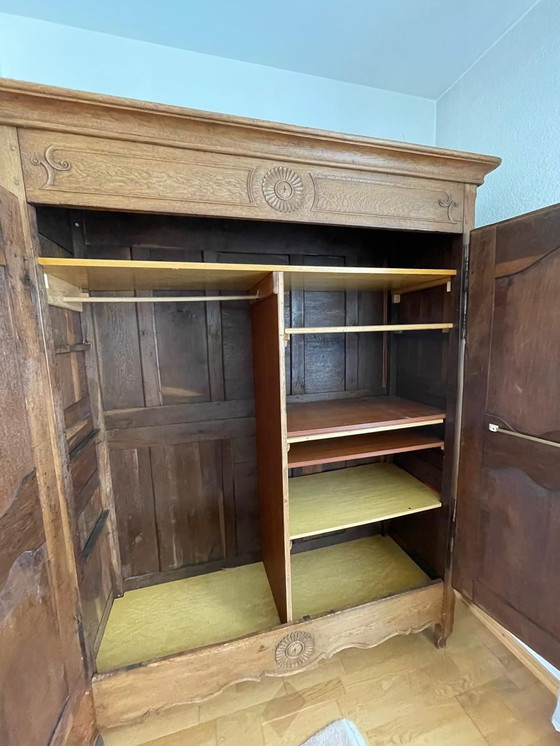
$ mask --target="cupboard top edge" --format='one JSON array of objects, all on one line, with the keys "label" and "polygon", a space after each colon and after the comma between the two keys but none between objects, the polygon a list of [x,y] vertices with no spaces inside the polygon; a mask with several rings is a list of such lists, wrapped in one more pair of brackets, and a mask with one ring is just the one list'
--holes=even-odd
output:
[{"label": "cupboard top edge", "polygon": [[262,157],[281,157],[285,160],[321,163],[429,177],[475,184],[482,184],[485,176],[502,162],[498,157],[330,131],[186,108],[7,79],[0,82],[0,124],[59,132],[69,132],[121,139],[165,144],[182,148],[195,148],[207,151],[241,153],[251,152]]}]

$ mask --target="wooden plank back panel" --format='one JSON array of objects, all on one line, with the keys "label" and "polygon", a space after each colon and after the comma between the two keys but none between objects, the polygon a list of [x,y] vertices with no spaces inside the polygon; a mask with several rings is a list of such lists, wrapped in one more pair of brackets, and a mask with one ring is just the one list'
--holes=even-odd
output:
[{"label": "wooden plank back panel", "polygon": [[[224,528],[225,520],[224,493],[222,483],[222,449],[220,440],[160,446],[150,448],[156,521],[158,535],[160,571],[172,570],[183,566],[208,562],[225,557],[227,553]],[[233,516],[228,516],[228,526]]]},{"label": "wooden plank back panel", "polygon": [[[123,486],[117,495],[121,552],[128,557],[123,568],[128,587],[215,569],[259,556],[261,543],[259,530],[253,394],[251,310],[248,303],[210,303],[204,309],[198,304],[143,305],[123,312],[94,309],[107,433],[115,482]],[[388,265],[392,233],[335,227],[200,219],[93,212],[83,214],[87,256],[96,259],[121,259],[210,262],[232,264],[360,267]],[[292,337],[284,350],[287,395],[300,401],[385,394],[388,386],[386,342],[382,334]],[[326,316],[336,325],[386,323],[385,292],[307,292],[295,284],[284,299],[285,325],[324,325]],[[193,539],[194,555],[184,531],[191,485],[181,464],[186,454],[219,446],[223,458],[213,457],[218,499],[202,490],[195,520],[203,520],[208,541],[204,553],[201,542]],[[142,471],[151,475],[140,484],[135,459],[142,452]],[[412,251],[406,258],[411,267],[421,263]],[[324,467],[316,466],[305,469],[343,468],[347,461]],[[166,531],[156,528],[156,516],[165,521]],[[169,516],[184,516],[175,524]],[[164,534],[170,551],[161,542]]]},{"label": "wooden plank back panel", "polygon": [[149,448],[110,449],[111,474],[115,499],[115,505],[123,578],[138,576],[159,571],[159,552],[155,516],[154,493]]},{"label": "wooden plank back panel", "polygon": [[288,510],[286,427],[286,405],[283,324],[284,320],[283,299],[284,292],[282,275],[275,273],[258,287],[261,291],[270,293],[265,299],[252,304],[253,340],[253,365],[255,380],[255,401],[257,432],[257,453],[259,469],[259,495],[263,560],[281,622],[287,622],[292,620]]}]

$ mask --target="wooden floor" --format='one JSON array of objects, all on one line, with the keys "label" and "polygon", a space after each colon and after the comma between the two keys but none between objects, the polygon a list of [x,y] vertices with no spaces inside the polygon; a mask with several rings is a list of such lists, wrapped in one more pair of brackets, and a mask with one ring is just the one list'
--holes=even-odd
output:
[{"label": "wooden floor", "polygon": [[344,717],[353,721],[371,745],[448,746],[560,746],[560,733],[555,732],[550,722],[555,703],[554,698],[471,613],[459,604],[455,633],[444,652],[434,649],[427,633],[395,638],[374,649],[344,651],[310,671],[285,678],[240,684],[201,704],[173,708],[139,725],[103,733],[106,746],[215,746],[259,746],[279,744],[298,746],[308,737],[332,721]]}]

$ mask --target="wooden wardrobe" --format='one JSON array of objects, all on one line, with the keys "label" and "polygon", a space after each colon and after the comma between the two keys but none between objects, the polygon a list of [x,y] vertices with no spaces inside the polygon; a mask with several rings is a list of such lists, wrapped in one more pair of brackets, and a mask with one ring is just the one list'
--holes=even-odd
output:
[{"label": "wooden wardrobe", "polygon": [[442,647],[452,630],[455,588],[549,660],[560,666],[560,248],[560,208],[554,207],[473,231],[475,191],[500,159],[250,120],[3,80],[0,84],[0,408],[1,485],[0,514],[0,742],[6,746],[92,743],[100,729],[136,720],[173,705],[203,700],[236,682],[294,674],[348,647],[373,646],[394,635],[434,628],[435,642]]}]

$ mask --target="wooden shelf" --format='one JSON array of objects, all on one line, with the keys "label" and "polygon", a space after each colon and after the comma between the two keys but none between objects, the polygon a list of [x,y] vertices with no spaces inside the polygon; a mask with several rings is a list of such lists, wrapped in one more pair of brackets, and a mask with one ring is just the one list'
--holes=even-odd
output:
[{"label": "wooden shelf", "polygon": [[289,530],[291,539],[303,538],[394,518],[441,507],[439,496],[431,489],[395,465],[386,463],[377,463],[291,478],[289,482]]},{"label": "wooden shelf", "polygon": [[276,626],[280,622],[263,563],[257,563],[129,591],[114,601],[97,657],[97,671],[103,672],[199,647],[229,640]]},{"label": "wooden shelf", "polygon": [[293,616],[296,621],[306,615],[317,615],[373,601],[414,588],[426,585],[429,581],[428,577],[390,537],[375,536],[292,555]]},{"label": "wooden shelf", "polygon": [[315,327],[285,328],[285,335],[319,334],[346,333],[383,332],[410,331],[433,330],[439,330],[446,331],[453,328],[453,323],[429,323],[425,324],[395,324],[356,326],[326,327]]},{"label": "wooden shelf", "polygon": [[364,398],[351,398],[291,404],[287,405],[287,438],[289,443],[328,438],[334,435],[344,436],[370,432],[385,431],[440,423],[444,421],[445,413],[432,407],[396,397],[368,397]]},{"label": "wooden shelf", "polygon": [[294,266],[278,265],[200,263],[188,262],[67,259],[41,257],[39,262],[46,274],[55,277],[76,287],[93,291],[170,290],[232,290],[249,292],[271,272],[279,272],[283,274],[287,291],[295,286],[299,289],[313,291],[335,291],[356,290],[371,291],[384,290],[396,292],[425,283],[445,284],[457,273],[453,270],[423,269]]},{"label": "wooden shelf", "polygon": [[394,430],[382,432],[299,442],[292,443],[288,452],[288,466],[291,468],[339,462],[349,460],[442,447],[444,442],[441,438],[412,430]]}]

